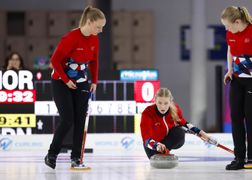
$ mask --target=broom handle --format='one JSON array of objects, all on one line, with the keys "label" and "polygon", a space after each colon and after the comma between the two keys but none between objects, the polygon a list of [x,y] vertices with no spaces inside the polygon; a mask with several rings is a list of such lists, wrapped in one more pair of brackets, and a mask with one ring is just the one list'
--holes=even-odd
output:
[{"label": "broom handle", "polygon": [[91,99],[92,94],[89,92],[90,93],[89,96],[90,96],[88,100],[88,105],[86,115],[84,128],[83,137],[82,144],[81,153],[80,162],[82,165],[84,157],[85,146],[87,133],[89,121],[89,115],[90,111]]}]

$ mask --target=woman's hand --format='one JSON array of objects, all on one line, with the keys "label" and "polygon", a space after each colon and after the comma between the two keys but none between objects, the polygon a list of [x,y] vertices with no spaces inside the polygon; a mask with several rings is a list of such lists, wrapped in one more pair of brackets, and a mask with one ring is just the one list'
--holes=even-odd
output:
[{"label": "woman's hand", "polygon": [[12,63],[10,61],[6,69],[9,70],[19,70],[20,68],[18,64]]},{"label": "woman's hand", "polygon": [[160,143],[158,143],[157,148],[156,148],[158,152],[165,153],[166,153],[166,146],[164,144]]},{"label": "woman's hand", "polygon": [[207,134],[207,133],[202,130],[199,132],[199,136],[206,140],[208,140],[210,138]]},{"label": "woman's hand", "polygon": [[217,144],[217,140],[210,136],[205,132],[202,130],[201,130],[199,134],[199,135],[201,138],[203,140],[207,143],[215,145]]},{"label": "woman's hand", "polygon": [[96,91],[97,84],[92,83],[90,88],[90,92],[93,93]]},{"label": "woman's hand", "polygon": [[12,63],[9,63],[6,69],[9,70],[13,68],[14,67],[10,64]]},{"label": "woman's hand", "polygon": [[225,86],[230,80],[231,82],[232,78],[233,70],[230,70],[225,74],[224,78],[224,82]]},{"label": "woman's hand", "polygon": [[77,89],[77,87],[75,83],[74,83],[70,80],[65,84],[71,89]]}]

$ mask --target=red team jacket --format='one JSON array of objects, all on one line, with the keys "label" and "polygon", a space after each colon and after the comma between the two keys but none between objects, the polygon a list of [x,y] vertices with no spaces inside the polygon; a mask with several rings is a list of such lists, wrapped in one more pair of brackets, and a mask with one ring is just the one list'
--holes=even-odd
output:
[{"label": "red team jacket", "polygon": [[[156,141],[154,142],[159,142],[163,140],[168,134],[170,129],[178,125],[185,126],[187,122],[183,117],[182,114],[182,110],[178,107],[180,106],[176,105],[178,115],[180,119],[180,120],[179,124],[175,124],[175,123],[172,118],[171,113],[167,112],[169,113],[165,116],[162,116],[157,113],[157,109],[155,104],[149,106],[143,111],[140,124],[141,130],[142,139],[146,147],[150,140],[150,139]],[[151,146],[154,144],[152,143],[153,144],[149,146]]]},{"label": "red team jacket", "polygon": [[226,35],[226,39],[227,43],[230,47],[230,51],[233,56],[237,56],[248,55],[252,56],[252,24],[249,24],[244,31],[236,33],[232,33],[229,31],[227,31]]},{"label": "red team jacket", "polygon": [[230,47],[230,52],[233,57],[233,73],[235,77],[241,77],[252,78],[252,25],[250,24],[241,32],[233,33],[229,31],[227,31],[226,38],[227,43]]},{"label": "red team jacket", "polygon": [[81,33],[80,28],[78,28],[71,31],[64,36],[61,40],[54,52],[52,56],[51,61],[52,64],[54,69],[52,73],[52,78],[56,80],[60,78],[61,79],[66,83],[70,80],[69,78],[64,71],[64,67],[67,60],[70,58],[74,59],[76,63],[88,63],[92,78],[92,83],[97,83],[98,77],[98,54],[99,44],[98,37],[93,35],[87,36],[85,36]]}]

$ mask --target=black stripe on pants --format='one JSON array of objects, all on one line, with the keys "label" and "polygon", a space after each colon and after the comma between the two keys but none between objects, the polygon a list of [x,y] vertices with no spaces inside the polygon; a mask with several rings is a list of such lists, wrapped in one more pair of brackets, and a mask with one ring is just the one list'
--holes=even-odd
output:
[{"label": "black stripe on pants", "polygon": [[83,135],[84,126],[89,96],[86,91],[90,89],[87,81],[82,83],[77,83],[77,89],[74,90],[67,87],[63,81],[59,80],[52,80],[52,84],[53,94],[54,100],[59,112],[60,117],[60,121],[54,134],[54,136],[51,144],[48,153],[54,155],[58,155],[61,149],[62,143],[66,135],[69,131],[73,124],[73,142],[72,149],[71,158],[80,158]]},{"label": "black stripe on pants", "polygon": [[246,136],[247,138],[247,142],[248,146],[247,149],[247,157],[252,160],[252,78],[241,78],[233,77],[233,80],[231,81],[230,92],[230,106],[231,110],[232,128],[232,133],[234,144],[234,150],[235,156],[236,158],[245,159],[246,157]]},{"label": "black stripe on pants", "polygon": [[[180,127],[178,126],[171,129],[170,130],[168,134],[161,142],[163,144],[170,150],[175,149],[177,149],[183,146],[185,141],[185,131]],[[148,157],[149,158],[155,154],[160,154],[160,152],[155,151],[148,148],[149,147],[144,146],[145,151]]]}]

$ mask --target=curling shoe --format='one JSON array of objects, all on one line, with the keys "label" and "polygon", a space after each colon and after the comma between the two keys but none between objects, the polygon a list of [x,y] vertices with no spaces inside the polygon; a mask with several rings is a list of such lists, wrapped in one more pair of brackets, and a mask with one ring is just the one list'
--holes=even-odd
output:
[{"label": "curling shoe", "polygon": [[74,168],[85,167],[85,165],[83,164],[81,164],[81,162],[79,158],[72,158],[71,161],[71,167]]},{"label": "curling shoe", "polygon": [[226,170],[237,170],[245,168],[244,167],[245,161],[243,159],[235,158],[231,163],[226,166]]},{"label": "curling shoe", "polygon": [[244,164],[244,168],[247,169],[252,169],[252,161],[250,160],[249,160]]},{"label": "curling shoe", "polygon": [[57,157],[58,156],[54,155],[47,154],[44,159],[45,163],[45,164],[53,169],[55,169],[56,165],[56,161]]}]

